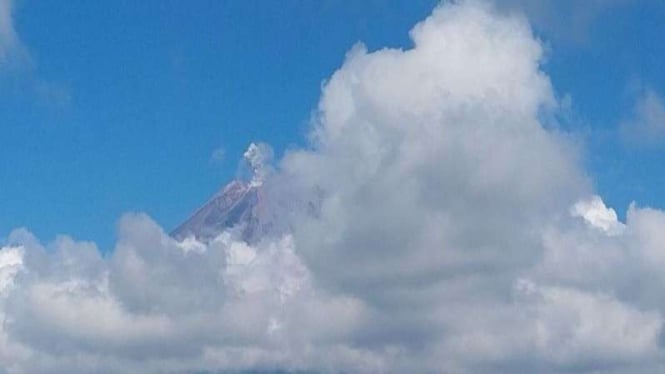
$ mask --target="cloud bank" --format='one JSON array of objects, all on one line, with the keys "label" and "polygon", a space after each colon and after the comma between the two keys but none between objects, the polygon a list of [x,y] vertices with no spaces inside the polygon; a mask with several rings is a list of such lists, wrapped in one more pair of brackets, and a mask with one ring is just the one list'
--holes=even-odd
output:
[{"label": "cloud bank", "polygon": [[[324,85],[308,148],[290,151],[262,176],[271,212],[282,223],[255,245],[247,245],[228,230],[206,244],[190,238],[178,242],[144,214],[127,214],[120,220],[117,246],[110,255],[102,257],[94,244],[63,236],[44,246],[25,229],[14,230],[0,251],[0,364],[7,373],[70,372],[207,372],[261,370],[332,372],[435,372],[468,373],[525,372],[657,372],[663,369],[663,336],[665,241],[665,212],[632,205],[623,224],[594,192],[579,159],[579,146],[549,122],[559,103],[546,74],[541,71],[542,46],[524,17],[503,14],[484,2],[467,1],[439,6],[410,32],[413,48],[369,51],[360,43],[350,50],[343,64]],[[263,163],[266,149],[249,149],[247,153]]]}]

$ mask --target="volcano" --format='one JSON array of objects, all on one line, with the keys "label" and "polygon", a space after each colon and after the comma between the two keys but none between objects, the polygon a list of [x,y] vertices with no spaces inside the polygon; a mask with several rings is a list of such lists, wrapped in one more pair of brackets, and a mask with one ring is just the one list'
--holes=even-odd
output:
[{"label": "volcano", "polygon": [[252,143],[244,154],[245,165],[251,174],[251,179],[247,181],[240,179],[234,180],[226,185],[185,221],[169,234],[179,241],[191,237],[203,242],[207,242],[213,239],[226,230],[231,230],[243,240],[249,243],[256,242],[267,229],[269,225],[264,213],[263,183],[270,170],[269,163],[273,153],[267,145]]}]

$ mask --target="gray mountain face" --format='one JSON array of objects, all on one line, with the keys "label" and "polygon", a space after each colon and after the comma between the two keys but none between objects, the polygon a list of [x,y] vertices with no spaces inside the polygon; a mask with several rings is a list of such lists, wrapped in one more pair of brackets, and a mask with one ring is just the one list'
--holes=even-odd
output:
[{"label": "gray mountain face", "polygon": [[188,237],[193,237],[201,241],[209,241],[227,229],[237,230],[241,239],[247,242],[253,242],[257,240],[262,228],[261,199],[262,195],[261,186],[236,180],[228,184],[199,209],[188,219],[172,232],[171,236],[178,240],[182,240]]},{"label": "gray mountain face", "polygon": [[178,240],[182,240],[188,237],[193,237],[201,241],[206,242],[213,239],[225,230],[231,230],[236,232],[242,240],[251,243],[258,241],[261,237],[271,226],[266,216],[264,200],[264,191],[263,182],[270,172],[270,161],[272,157],[272,151],[267,145],[252,143],[243,155],[246,169],[251,175],[251,181],[234,180],[217,193],[188,219],[172,232],[171,236]]}]

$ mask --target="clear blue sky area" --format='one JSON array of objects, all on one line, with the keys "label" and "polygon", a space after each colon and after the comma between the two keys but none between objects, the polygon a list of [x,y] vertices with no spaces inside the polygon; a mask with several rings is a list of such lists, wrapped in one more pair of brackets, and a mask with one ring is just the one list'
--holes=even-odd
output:
[{"label": "clear blue sky area", "polygon": [[[116,221],[124,211],[144,211],[168,230],[174,227],[236,173],[237,162],[249,142],[259,140],[272,144],[278,155],[289,147],[303,144],[308,120],[317,103],[322,82],[340,65],[348,48],[361,40],[372,50],[384,47],[409,47],[408,29],[431,12],[437,1],[333,1],[82,1],[26,0],[15,3],[14,26],[25,52],[18,63],[0,69],[0,239],[14,228],[25,226],[46,242],[61,232],[79,239],[96,241],[105,251],[113,247]],[[647,1],[623,3],[595,11],[572,35],[563,19],[534,21],[537,32],[548,49],[544,66],[561,98],[570,97],[570,110],[561,118],[562,125],[586,142],[585,161],[601,196],[622,215],[630,201],[665,209],[664,145],[643,146],[626,144],[619,132],[620,123],[630,120],[642,90],[665,96],[664,2]]]}]

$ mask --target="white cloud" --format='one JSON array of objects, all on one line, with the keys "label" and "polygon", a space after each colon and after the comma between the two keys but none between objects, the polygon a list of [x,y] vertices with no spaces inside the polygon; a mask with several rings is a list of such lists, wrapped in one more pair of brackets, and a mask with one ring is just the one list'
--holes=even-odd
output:
[{"label": "white cloud", "polygon": [[[408,51],[385,49],[370,53],[357,45],[324,88],[318,121],[313,131],[314,150],[289,152],[280,165],[291,192],[320,201],[317,216],[303,215],[293,224],[297,248],[313,271],[330,286],[375,298],[396,296],[386,286],[420,288],[421,282],[476,275],[491,271],[502,272],[533,262],[540,228],[589,189],[583,173],[578,167],[575,147],[556,133],[546,131],[539,123],[539,114],[556,106],[549,79],[539,68],[542,49],[522,17],[499,17],[481,2],[459,6],[446,4],[410,32],[416,46]],[[375,266],[377,258],[382,258],[381,266]]]},{"label": "white cloud", "polygon": [[665,106],[661,98],[654,90],[646,88],[641,92],[636,101],[632,117],[622,122],[620,126],[621,132],[625,140],[634,145],[652,147],[662,145],[665,140]]},{"label": "white cloud", "polygon": [[626,226],[619,222],[615,211],[611,208],[606,207],[604,203],[600,197],[596,195],[587,200],[580,200],[571,208],[571,214],[576,217],[582,217],[588,224],[605,232],[610,235],[614,235],[620,233],[624,228]]},{"label": "white cloud", "polygon": [[653,358],[657,354],[662,321],[660,313],[652,311],[642,311],[638,308],[621,302],[610,295],[592,292],[587,292],[572,288],[548,287],[540,287],[533,284],[521,288],[524,305],[523,311],[531,315],[527,317],[535,334],[535,347],[547,359],[561,365],[576,365],[603,366],[621,361],[642,360]]},{"label": "white cloud", "polygon": [[538,30],[546,33],[547,37],[555,40],[579,44],[586,43],[589,39],[590,33],[595,21],[605,13],[612,10],[636,1],[633,0],[588,0],[584,1],[570,0],[541,0],[537,1],[521,0],[494,0],[500,10],[516,11],[525,13]]},{"label": "white cloud", "polygon": [[49,81],[41,79],[25,79],[26,77],[37,78],[37,61],[30,55],[29,48],[22,43],[20,36],[17,32],[14,21],[17,1],[12,0],[0,0],[0,75],[4,77],[5,73],[18,74],[21,89],[27,91],[36,98],[41,105],[45,105],[54,109],[63,109],[69,106],[73,100],[73,95],[70,88],[61,82]]},{"label": "white cloud", "polygon": [[246,151],[243,155],[244,160],[251,172],[252,178],[250,184],[254,186],[261,186],[272,171],[270,166],[273,159],[273,151],[271,147],[264,143],[251,143]]},{"label": "white cloud", "polygon": [[[144,214],[129,214],[120,219],[118,243],[112,253],[102,258],[94,244],[61,237],[45,247],[24,229],[13,232],[0,252],[0,362],[10,372],[182,372],[278,369],[329,372],[619,372],[656,371],[663,367],[662,327],[665,212],[631,205],[625,223],[594,194],[578,159],[577,146],[555,129],[545,129],[540,120],[558,106],[549,79],[540,69],[542,47],[524,18],[499,13],[482,1],[443,4],[411,31],[414,48],[368,51],[360,44],[351,50],[341,68],[325,83],[309,148],[289,151],[262,179],[269,214],[281,220],[272,235],[251,246],[226,231],[208,243],[174,240]],[[269,147],[255,145],[245,154],[251,166],[265,168]]]},{"label": "white cloud", "polygon": [[0,66],[10,63],[13,59],[22,53],[22,47],[14,26],[13,19],[13,14],[14,4],[13,0],[0,0]]},{"label": "white cloud", "polygon": [[[24,232],[17,231],[10,236],[10,244],[2,249],[0,272],[13,290],[0,300],[6,314],[2,332],[25,353],[26,359],[16,364],[19,372],[47,371],[52,372],[90,371],[95,367],[114,372],[162,372],[166,370],[213,370],[265,365],[269,367],[311,365],[330,348],[336,349],[340,335],[344,336],[364,312],[359,302],[344,296],[326,296],[311,288],[308,271],[293,252],[293,244],[288,236],[260,247],[252,247],[236,240],[227,232],[207,245],[190,242],[184,245],[167,236],[154,222],[142,215],[127,215],[121,221],[118,245],[109,259],[102,259],[96,249],[88,243],[78,243],[63,237],[45,248]],[[344,360],[361,364],[363,355],[351,347],[346,347],[338,364],[344,364]],[[0,357],[9,356],[8,349],[0,344]],[[313,337],[318,341],[318,346],[310,348]]]},{"label": "white cloud", "polygon": [[216,163],[220,163],[225,160],[226,156],[226,152],[225,148],[221,147],[219,147],[214,150],[213,151],[210,158],[210,161]]}]

